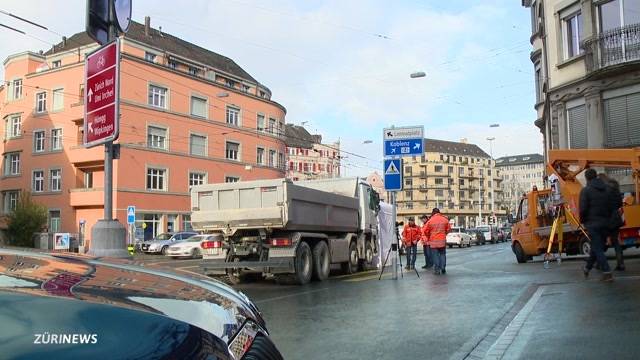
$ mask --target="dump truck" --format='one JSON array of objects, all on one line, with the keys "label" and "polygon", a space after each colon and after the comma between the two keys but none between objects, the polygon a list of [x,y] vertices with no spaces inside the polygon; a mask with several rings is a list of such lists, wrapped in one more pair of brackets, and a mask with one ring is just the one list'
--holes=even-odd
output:
[{"label": "dump truck", "polygon": [[[534,256],[551,252],[559,254],[565,253],[568,255],[589,254],[591,248],[589,239],[579,219],[579,195],[583,185],[577,178],[586,168],[606,169],[620,173],[630,178],[632,183],[622,209],[624,224],[619,233],[619,239],[610,239],[619,242],[624,247],[640,247],[640,205],[637,200],[640,183],[640,148],[629,148],[627,149],[590,149],[550,150],[546,173],[554,183],[544,189],[534,189],[524,195],[520,200],[512,232],[512,249],[519,263],[525,263]],[[555,218],[560,218],[554,232],[553,225]],[[557,240],[560,233],[562,241]],[[551,238],[551,247],[548,246]],[[548,184],[552,181],[544,181]]]},{"label": "dump truck", "polygon": [[276,179],[200,185],[191,189],[192,225],[195,230],[218,235],[217,240],[203,243],[203,259],[202,266],[207,274],[224,276],[228,282],[234,284],[252,277],[273,274],[278,283],[293,284],[306,284],[312,279],[323,281],[328,278],[331,264],[339,264],[345,273],[354,273],[371,265],[374,257],[378,252],[378,235],[377,212],[379,208],[379,196],[366,182],[359,178],[332,179],[294,182],[287,179]]}]

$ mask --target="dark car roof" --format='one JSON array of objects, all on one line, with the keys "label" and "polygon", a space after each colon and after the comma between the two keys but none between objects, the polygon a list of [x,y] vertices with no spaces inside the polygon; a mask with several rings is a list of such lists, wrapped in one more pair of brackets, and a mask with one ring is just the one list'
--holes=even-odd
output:
[{"label": "dark car roof", "polygon": [[[60,255],[0,248],[0,296],[16,295],[27,296],[33,299],[48,299],[65,302],[71,301],[88,306],[106,305],[145,314],[165,316],[180,322],[200,328],[227,342],[232,338],[246,320],[253,320],[265,328],[264,322],[257,309],[246,296],[219,282],[205,277],[188,277],[156,269],[142,268],[127,260],[107,260],[82,256]],[[43,310],[47,312],[57,311],[54,305]],[[3,324],[7,320],[0,318]]]}]

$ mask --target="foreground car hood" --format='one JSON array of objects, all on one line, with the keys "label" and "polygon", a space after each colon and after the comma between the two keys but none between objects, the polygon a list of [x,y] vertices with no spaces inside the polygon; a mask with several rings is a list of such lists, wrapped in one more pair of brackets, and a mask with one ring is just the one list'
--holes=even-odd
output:
[{"label": "foreground car hood", "polygon": [[[264,322],[257,308],[246,296],[219,282],[202,278],[192,278],[152,269],[137,267],[126,261],[105,261],[92,258],[75,256],[56,256],[40,253],[0,249],[0,303],[29,299],[32,304],[49,304],[45,306],[29,306],[27,302],[12,310],[4,306],[0,307],[0,318],[3,324],[0,328],[0,336],[8,325],[7,319],[13,320],[17,327],[26,326],[34,330],[34,319],[49,321],[51,328],[37,327],[42,331],[59,331],[65,317],[81,328],[92,319],[93,313],[80,311],[106,306],[115,307],[141,316],[161,315],[185,324],[196,327],[216,336],[228,343],[247,320],[252,320],[266,330]],[[138,339],[147,337],[149,333],[141,330]],[[106,332],[120,330],[107,328]]]}]

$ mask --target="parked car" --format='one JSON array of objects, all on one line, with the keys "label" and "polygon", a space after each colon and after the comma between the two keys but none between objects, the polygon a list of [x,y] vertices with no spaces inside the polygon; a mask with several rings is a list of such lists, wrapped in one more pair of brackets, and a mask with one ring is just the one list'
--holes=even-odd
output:
[{"label": "parked car", "polygon": [[495,244],[499,241],[498,236],[498,232],[496,227],[488,225],[481,225],[476,228],[483,233],[486,240],[487,241]]},{"label": "parked car", "polygon": [[507,240],[511,240],[511,232],[512,230],[510,226],[506,226],[501,228],[501,229],[505,234],[505,241]]},{"label": "parked car", "polygon": [[456,245],[460,248],[467,246],[470,247],[471,245],[471,238],[469,234],[465,233],[463,228],[459,227],[453,227],[446,237],[446,245],[450,248]]},{"label": "parked car", "polygon": [[471,228],[466,230],[467,234],[469,234],[471,239],[471,242],[476,244],[477,245],[484,245],[486,242],[486,240],[483,232],[479,230],[474,228]]},{"label": "parked car", "polygon": [[202,244],[206,241],[210,241],[221,240],[221,237],[218,235],[209,235],[195,235],[181,241],[178,241],[172,245],[168,248],[165,255],[172,258],[185,257],[189,257],[194,259],[202,257],[203,252],[203,248]]},{"label": "parked car", "polygon": [[28,304],[28,306],[3,306],[0,315],[3,358],[30,359],[40,358],[65,359],[93,358],[100,359],[282,359],[282,356],[271,339],[261,313],[248,297],[226,285],[212,279],[194,274],[187,276],[136,266],[132,263],[72,255],[58,256],[30,251],[0,249],[0,304]]},{"label": "parked car", "polygon": [[195,232],[178,232],[176,233],[164,233],[159,235],[151,241],[146,241],[141,244],[142,251],[146,253],[160,253],[165,255],[170,245],[172,245],[177,241],[183,240],[198,234]]},{"label": "parked car", "polygon": [[498,238],[498,242],[502,242],[506,241],[506,236],[504,232],[501,228],[497,228],[496,230]]}]

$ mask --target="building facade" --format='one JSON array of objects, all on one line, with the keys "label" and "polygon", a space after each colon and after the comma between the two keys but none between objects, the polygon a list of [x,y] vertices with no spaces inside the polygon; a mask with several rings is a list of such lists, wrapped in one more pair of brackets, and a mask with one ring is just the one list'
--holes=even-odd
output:
[{"label": "building facade", "polygon": [[501,201],[511,214],[515,215],[519,200],[523,194],[531,190],[535,187],[539,189],[543,189],[545,172],[545,164],[544,157],[539,154],[526,154],[522,155],[518,155],[502,157],[495,160],[495,166],[499,173],[502,179],[501,185],[502,191],[500,194],[502,197]]},{"label": "building facade", "polygon": [[382,201],[389,202],[389,196],[384,186],[384,179],[376,170],[367,176],[366,181],[379,195],[379,196]]},{"label": "building facade", "polygon": [[531,10],[532,32],[530,40],[534,48],[530,57],[535,69],[535,82],[537,119],[535,123],[544,136],[546,159],[548,149],[613,148],[640,146],[640,140],[640,40],[640,2],[633,0],[523,0],[522,4]]},{"label": "building facade", "polygon": [[[162,232],[190,229],[190,187],[197,184],[283,177],[285,162],[284,124],[286,109],[271,99],[271,92],[230,59],[152,28],[147,17],[144,25],[133,21],[127,34],[121,37],[120,88],[120,158],[114,161],[113,196],[113,218],[126,221],[126,206],[136,205],[136,226],[144,229],[144,238],[148,239]],[[3,170],[0,186],[3,201],[2,212],[6,214],[14,208],[21,190],[29,190],[36,201],[49,208],[48,231],[78,233],[80,222],[85,222],[86,238],[91,239],[91,226],[103,217],[104,148],[100,146],[88,149],[83,147],[84,56],[98,47],[84,32],[72,36],[45,53],[26,52],[9,56],[4,62],[5,85],[0,91],[2,102],[0,116],[4,119]]]},{"label": "building facade", "polygon": [[285,124],[285,140],[287,148],[287,160],[288,165],[286,174],[287,178],[294,180],[309,180],[335,178],[340,177],[340,142],[323,144],[321,135],[311,135],[304,127],[291,124]]},{"label": "building facade", "polygon": [[399,220],[405,220],[410,216],[418,217],[423,214],[430,214],[433,208],[437,207],[458,226],[471,227],[496,221],[501,222],[507,217],[498,196],[502,190],[500,186],[502,179],[499,175],[490,156],[476,145],[463,142],[454,142],[431,139],[424,139],[425,154],[421,157],[404,157],[403,162],[403,190],[397,193],[397,209]]}]

